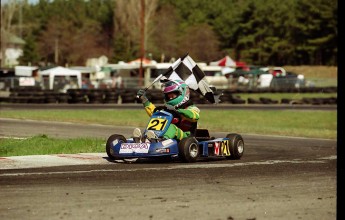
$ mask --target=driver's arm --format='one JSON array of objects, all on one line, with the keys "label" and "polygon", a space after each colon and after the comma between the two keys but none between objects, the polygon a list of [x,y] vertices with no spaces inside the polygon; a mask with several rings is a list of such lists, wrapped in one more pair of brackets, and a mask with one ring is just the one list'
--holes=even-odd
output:
[{"label": "driver's arm", "polygon": [[155,105],[154,105],[150,102],[146,96],[146,90],[140,89],[137,93],[137,97],[143,104],[145,108],[145,110],[150,117],[151,117],[155,108]]},{"label": "driver's arm", "polygon": [[200,109],[195,106],[190,106],[186,109],[178,109],[177,111],[186,118],[190,119],[190,121],[195,122],[199,119],[200,115],[199,116]]},{"label": "driver's arm", "polygon": [[146,101],[144,104],[145,110],[149,116],[150,117],[152,116],[153,112],[156,107],[154,104],[149,101]]}]

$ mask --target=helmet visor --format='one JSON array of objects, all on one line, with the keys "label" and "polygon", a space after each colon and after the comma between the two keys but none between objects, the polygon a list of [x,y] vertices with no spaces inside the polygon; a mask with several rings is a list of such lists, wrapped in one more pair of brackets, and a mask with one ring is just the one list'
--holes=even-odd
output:
[{"label": "helmet visor", "polygon": [[166,93],[164,94],[166,102],[167,101],[168,101],[172,100],[176,98],[180,95],[180,92],[178,91],[171,91],[173,92]]}]

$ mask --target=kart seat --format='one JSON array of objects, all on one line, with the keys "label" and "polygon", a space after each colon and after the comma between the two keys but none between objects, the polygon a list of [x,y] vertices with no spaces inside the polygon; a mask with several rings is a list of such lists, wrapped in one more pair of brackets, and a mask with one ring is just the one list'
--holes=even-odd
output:
[{"label": "kart seat", "polygon": [[214,139],[213,137],[210,137],[208,130],[209,129],[195,129],[194,135],[193,135],[198,141],[202,141]]},{"label": "kart seat", "polygon": [[197,126],[197,122],[195,122],[194,124],[193,122],[191,129],[190,127],[191,136],[195,137],[197,140],[198,141],[203,141],[210,140],[214,139],[214,137],[210,137],[208,130],[209,129],[198,129]]}]

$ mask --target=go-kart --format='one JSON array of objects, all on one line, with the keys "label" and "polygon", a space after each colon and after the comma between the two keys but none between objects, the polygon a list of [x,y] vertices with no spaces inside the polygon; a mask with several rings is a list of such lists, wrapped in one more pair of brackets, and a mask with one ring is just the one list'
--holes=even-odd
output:
[{"label": "go-kart", "polygon": [[143,135],[143,139],[145,139],[149,131],[154,133],[157,138],[154,140],[138,141],[133,137],[126,139],[122,134],[114,134],[109,137],[106,144],[106,152],[110,160],[120,160],[134,158],[175,158],[177,157],[184,162],[195,162],[198,158],[209,157],[224,157],[228,159],[239,159],[242,157],[244,150],[244,142],[241,135],[233,133],[228,134],[225,138],[218,138],[210,137],[209,133],[207,129],[195,129],[191,132],[191,136],[181,139],[183,140],[168,139],[164,139],[163,136],[171,123],[176,124],[181,120],[181,116],[178,112],[162,106],[163,107],[157,107],[150,118]]}]

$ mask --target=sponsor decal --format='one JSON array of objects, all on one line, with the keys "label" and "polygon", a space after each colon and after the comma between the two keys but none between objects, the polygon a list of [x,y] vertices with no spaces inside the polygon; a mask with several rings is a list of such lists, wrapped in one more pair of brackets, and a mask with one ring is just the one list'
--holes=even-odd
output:
[{"label": "sponsor decal", "polygon": [[227,140],[223,141],[221,143],[221,149],[222,155],[229,156],[230,156],[229,143],[229,141]]},{"label": "sponsor decal", "polygon": [[19,86],[35,86],[35,79],[32,77],[19,77]]},{"label": "sponsor decal", "polygon": [[148,153],[150,145],[150,143],[122,143],[119,151],[120,155],[122,153]]},{"label": "sponsor decal", "polygon": [[220,143],[219,142],[215,142],[214,145],[214,153],[215,155],[219,155],[220,145]]},{"label": "sponsor decal", "polygon": [[157,151],[155,152],[160,153],[169,153],[170,152],[170,148],[159,148],[155,150]]},{"label": "sponsor decal", "polygon": [[167,146],[173,143],[173,140],[169,139],[167,140],[165,140],[161,142],[163,146]]}]

